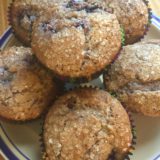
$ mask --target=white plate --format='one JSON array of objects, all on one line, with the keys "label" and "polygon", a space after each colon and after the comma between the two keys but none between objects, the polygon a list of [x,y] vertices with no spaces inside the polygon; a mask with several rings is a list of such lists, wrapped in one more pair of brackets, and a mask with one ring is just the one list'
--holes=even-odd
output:
[{"label": "white plate", "polygon": [[[41,158],[41,151],[39,139],[39,134],[41,133],[41,129],[40,120],[34,122],[26,124],[21,125],[17,124],[12,124],[0,121],[0,151],[6,159],[13,160],[40,160]],[[137,131],[137,138],[138,136],[137,142],[136,149],[133,153],[133,156],[130,156],[131,160],[160,160],[160,118],[154,118],[146,117],[138,115],[134,115],[134,119],[136,123]],[[148,34],[145,38],[154,38],[156,39],[160,38],[160,31],[154,27],[152,26]],[[98,85],[100,85],[100,79],[96,80],[98,81],[93,81]]]}]

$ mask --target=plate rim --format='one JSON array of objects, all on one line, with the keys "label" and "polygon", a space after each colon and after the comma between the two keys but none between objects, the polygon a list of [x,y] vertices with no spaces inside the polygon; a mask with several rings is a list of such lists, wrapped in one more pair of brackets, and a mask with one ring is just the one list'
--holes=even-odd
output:
[{"label": "plate rim", "polygon": [[19,160],[18,158],[20,157],[15,153],[17,152],[18,154],[26,160],[30,160],[28,156],[19,149],[20,148],[16,146],[7,133],[4,127],[2,122],[0,122],[0,128],[6,138],[11,146],[13,146],[16,152],[13,152],[10,148],[12,148],[8,146],[4,140],[5,139],[1,136],[3,135],[0,135],[0,146],[2,146],[1,148],[2,152],[6,155],[5,156],[9,158],[10,157],[14,158],[12,159],[15,160]]}]

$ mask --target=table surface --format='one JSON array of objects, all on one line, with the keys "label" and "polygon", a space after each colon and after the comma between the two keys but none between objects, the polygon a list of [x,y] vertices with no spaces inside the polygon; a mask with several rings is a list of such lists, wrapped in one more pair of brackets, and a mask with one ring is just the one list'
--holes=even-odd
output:
[{"label": "table surface", "polygon": [[7,15],[8,9],[8,7],[11,2],[11,0],[0,0],[0,23],[1,21],[0,30],[0,35],[2,35],[4,31],[5,31],[8,26],[8,21],[7,23],[8,16],[7,18],[8,13]]}]

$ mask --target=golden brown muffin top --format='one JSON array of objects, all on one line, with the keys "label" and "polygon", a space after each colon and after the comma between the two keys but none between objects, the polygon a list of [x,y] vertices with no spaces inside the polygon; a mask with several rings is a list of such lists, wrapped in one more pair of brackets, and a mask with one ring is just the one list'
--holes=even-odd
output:
[{"label": "golden brown muffin top", "polygon": [[34,119],[40,116],[47,108],[50,105],[57,95],[58,91],[58,88],[56,84],[53,80],[52,74],[38,62],[36,58],[33,54],[30,48],[18,47],[11,47],[1,52],[0,57],[0,116],[7,119],[16,120],[22,120],[20,121]]},{"label": "golden brown muffin top", "polygon": [[121,39],[120,26],[117,19],[115,15],[102,11],[104,10],[96,9],[92,11],[81,10],[79,11],[66,8],[62,11],[61,9],[51,14],[48,12],[38,20],[35,24],[33,28],[32,42],[32,46],[33,50],[42,63],[59,75],[73,78],[80,77],[91,77],[91,75],[105,68],[105,66],[111,63],[117,54],[121,46]]},{"label": "golden brown muffin top", "polygon": [[46,118],[44,126],[44,139],[46,150],[47,156],[46,160],[56,160],[60,159],[71,160],[93,160],[97,159],[104,160],[108,159],[113,152],[116,160],[121,160],[127,152],[131,145],[132,137],[131,128],[128,116],[126,112],[120,103],[114,98],[110,96],[107,92],[99,90],[93,89],[77,89],[77,90],[69,92],[63,96],[58,99],[54,104],[50,110]]},{"label": "golden brown muffin top", "polygon": [[88,11],[96,8],[100,8],[107,12],[114,13],[117,17],[121,25],[124,29],[125,30],[126,42],[127,44],[131,44],[136,42],[139,41],[140,37],[141,39],[147,31],[149,20],[149,12],[147,4],[148,3],[144,1],[146,0],[65,0],[61,0],[61,5],[69,7],[73,9],[73,10],[77,9],[78,10],[87,9]]},{"label": "golden brown muffin top", "polygon": [[125,46],[121,52],[121,53],[116,61],[112,64],[110,70],[109,68],[107,75],[105,76],[106,80],[105,78],[106,85],[109,90],[116,90],[124,86],[128,83],[130,82],[134,82],[143,83],[143,84],[152,82],[159,81],[160,77],[160,41],[158,40],[150,40],[142,42],[132,45]]}]

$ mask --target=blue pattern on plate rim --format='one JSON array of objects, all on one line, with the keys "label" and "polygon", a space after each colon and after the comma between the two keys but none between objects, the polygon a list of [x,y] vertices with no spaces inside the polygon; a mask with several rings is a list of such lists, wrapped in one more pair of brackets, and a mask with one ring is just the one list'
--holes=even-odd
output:
[{"label": "blue pattern on plate rim", "polygon": [[160,154],[154,159],[152,160],[160,160]]},{"label": "blue pattern on plate rim", "polygon": [[152,14],[152,20],[151,20],[153,25],[155,25],[160,31],[160,17],[156,15],[153,13]]},{"label": "blue pattern on plate rim", "polygon": [[11,27],[9,27],[6,31],[0,38],[0,49],[2,47],[7,38],[11,35],[12,31]]},{"label": "blue pattern on plate rim", "polygon": [[[6,157],[10,160],[19,160],[18,156],[17,158],[16,156],[5,143],[1,137],[0,135],[0,148]],[[7,134],[1,123],[0,122],[0,126],[5,135],[9,141],[20,155],[22,155],[25,159],[26,160],[31,160],[24,154],[23,154],[11,140]],[[9,36],[11,35],[12,31],[11,27],[9,27],[5,33],[0,37],[0,48],[1,48]],[[156,15],[153,12],[152,17],[152,24],[158,28],[160,31],[160,17]],[[160,153],[156,158],[152,159],[155,160],[160,160]]]},{"label": "blue pattern on plate rim", "polygon": [[[5,155],[5,156],[9,158],[9,160],[18,160],[20,159],[16,157],[16,156],[9,148],[2,139],[0,135],[0,148]],[[9,137],[2,124],[3,123],[0,123],[0,127],[2,130],[4,134],[12,146],[15,148],[17,152],[25,158],[25,160],[30,160],[25,154],[21,152],[19,148],[15,145]]]},{"label": "blue pattern on plate rim", "polygon": [[14,160],[18,160],[18,159],[7,146],[1,137],[0,138],[0,149],[1,149],[4,154],[5,152],[5,156],[10,160],[10,159]]}]

